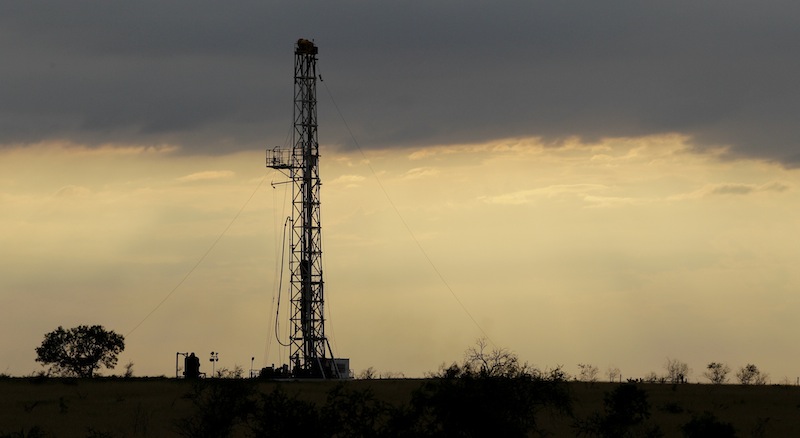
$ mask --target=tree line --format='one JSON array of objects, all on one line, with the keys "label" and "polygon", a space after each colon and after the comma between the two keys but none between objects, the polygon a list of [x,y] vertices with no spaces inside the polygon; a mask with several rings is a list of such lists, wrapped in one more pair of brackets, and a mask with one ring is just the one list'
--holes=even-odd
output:
[{"label": "tree line", "polygon": [[[601,409],[586,415],[575,415],[569,381],[596,382],[600,370],[592,364],[578,364],[579,373],[572,377],[560,366],[542,369],[521,361],[517,355],[505,348],[489,348],[486,340],[482,339],[466,350],[462,361],[443,366],[428,376],[412,394],[409,403],[391,404],[376,397],[369,388],[359,390],[342,383],[329,390],[325,403],[314,403],[289,394],[281,383],[268,393],[259,392],[255,379],[244,379],[241,372],[227,373],[223,379],[206,379],[195,381],[186,397],[190,399],[194,408],[191,414],[175,422],[175,433],[188,437],[224,437],[232,435],[262,437],[295,435],[329,437],[410,437],[489,436],[520,437],[549,434],[547,419],[559,418],[569,423],[573,435],[593,437],[664,436],[663,430],[649,419],[651,407],[647,391],[633,382],[622,383],[605,392]],[[102,366],[113,368],[124,345],[124,338],[99,326],[80,326],[72,329],[59,328],[47,335],[37,351],[37,361],[50,366],[53,374],[89,378]],[[680,426],[683,436],[736,436],[733,426],[717,419],[711,412],[693,413],[689,421]],[[685,382],[691,371],[687,363],[668,358],[660,381],[676,384]],[[741,384],[765,384],[768,376],[753,365],[747,364],[734,373]],[[714,384],[727,383],[732,370],[723,362],[711,362],[702,374]],[[612,381],[620,377],[619,369],[612,367],[607,373]],[[680,406],[667,406],[662,408],[680,410]]]},{"label": "tree line", "polygon": [[[712,362],[706,365],[706,370],[701,374],[712,384],[738,383],[744,385],[763,385],[769,383],[769,374],[759,369],[756,365],[749,363],[739,368],[734,374],[735,380],[732,380],[730,375],[732,368],[723,362]],[[649,372],[642,378],[626,380],[632,383],[638,382],[647,383],[667,383],[671,384],[688,383],[692,371],[688,364],[679,360],[668,358],[664,365],[665,373],[660,375],[654,372]],[[599,368],[591,364],[579,363],[578,368],[578,373],[572,378],[576,381],[589,382],[597,382],[599,378]],[[621,381],[621,373],[618,367],[609,367],[606,375],[609,382]],[[784,384],[789,384],[788,380]]]},{"label": "tree line", "polygon": [[[70,377],[92,377],[101,366],[112,369],[117,365],[119,355],[124,349],[124,337],[99,325],[83,325],[65,330],[61,325],[55,330],[45,334],[42,344],[36,348],[36,361],[47,367],[47,375]],[[512,369],[518,372],[527,372],[531,370],[527,364],[520,364],[518,356],[503,348],[489,349],[486,339],[480,339],[465,352],[465,367],[491,377],[505,375]],[[629,382],[658,383],[687,383],[691,372],[688,364],[679,360],[668,358],[664,364],[665,374],[659,375],[653,371],[638,379],[628,379]],[[769,383],[769,375],[753,364],[749,363],[734,371],[735,382],[745,385],[762,385]],[[722,362],[710,362],[702,375],[713,384],[724,384],[732,381],[730,374],[732,370],[729,365]],[[599,368],[592,364],[578,363],[578,374],[570,377],[559,367],[564,379],[588,382],[595,382],[599,380]],[[402,373],[378,373],[371,367],[360,373],[359,377],[364,379],[381,378],[403,378]],[[611,366],[606,372],[608,380],[614,382],[622,379],[620,368]],[[239,373],[222,370],[219,377],[240,377],[242,373],[240,368]],[[126,376],[131,377],[133,364],[126,364]]]}]

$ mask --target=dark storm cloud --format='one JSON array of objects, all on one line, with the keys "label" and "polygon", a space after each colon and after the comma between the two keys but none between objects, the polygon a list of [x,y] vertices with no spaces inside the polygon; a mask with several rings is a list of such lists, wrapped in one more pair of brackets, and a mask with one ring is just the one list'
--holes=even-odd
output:
[{"label": "dark storm cloud", "polygon": [[[480,141],[507,136],[538,136],[555,141],[573,134],[587,139],[678,132],[690,135],[698,147],[728,145],[734,154],[777,160],[791,166],[800,163],[800,86],[800,3],[784,1],[750,2],[728,0],[652,2],[630,1],[379,2],[160,1],[124,2],[76,1],[13,1],[0,4],[0,47],[4,58],[0,76],[0,142],[7,144],[61,138],[90,143],[113,142],[178,143],[189,151],[206,152],[258,148],[282,143],[291,121],[293,43],[298,37],[315,38],[320,48],[320,71],[363,148]],[[319,91],[322,142],[352,145],[322,86]]]}]

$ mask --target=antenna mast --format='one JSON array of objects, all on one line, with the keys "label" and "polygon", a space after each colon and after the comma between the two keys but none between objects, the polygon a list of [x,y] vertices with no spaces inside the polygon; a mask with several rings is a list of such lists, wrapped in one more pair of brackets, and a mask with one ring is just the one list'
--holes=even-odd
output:
[{"label": "antenna mast", "polygon": [[318,49],[312,41],[300,38],[295,45],[294,83],[294,119],[293,146],[291,150],[277,148],[267,151],[267,167],[280,170],[287,174],[293,184],[291,248],[290,270],[291,274],[290,347],[290,357],[292,373],[295,377],[338,378],[349,378],[349,359],[334,359],[332,351],[324,330],[324,306],[320,209],[319,146],[317,137],[316,80],[316,65]]}]

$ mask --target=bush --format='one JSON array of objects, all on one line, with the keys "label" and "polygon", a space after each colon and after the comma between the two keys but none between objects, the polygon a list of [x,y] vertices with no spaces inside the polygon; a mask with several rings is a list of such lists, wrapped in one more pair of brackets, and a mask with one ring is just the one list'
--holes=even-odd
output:
[{"label": "bush", "polygon": [[707,370],[703,375],[710,380],[714,384],[723,384],[728,380],[727,375],[730,371],[730,367],[723,363],[712,362],[707,365]]},{"label": "bush", "polygon": [[274,437],[301,436],[324,436],[321,419],[317,407],[313,403],[302,401],[288,395],[282,386],[277,386],[270,394],[261,394],[260,401],[254,413],[253,420],[250,425],[250,429],[254,436],[268,438]]},{"label": "bush", "polygon": [[758,369],[756,365],[752,364],[748,364],[737,371],[736,376],[740,383],[744,385],[751,385],[749,384],[761,385],[766,384],[769,375],[765,373]]},{"label": "bush", "polygon": [[681,429],[685,437],[690,438],[703,438],[708,437],[721,438],[736,437],[735,429],[731,423],[723,422],[719,421],[712,413],[706,411],[702,415],[698,416],[694,415],[690,421],[683,425]]},{"label": "bush", "polygon": [[194,438],[221,438],[229,436],[238,423],[246,422],[248,417],[253,410],[253,396],[255,392],[255,387],[251,381],[236,379],[208,379],[194,383],[193,390],[188,396],[192,401],[196,409],[195,414],[178,422],[177,426],[179,435]]},{"label": "bush", "polygon": [[384,430],[388,421],[389,411],[386,404],[376,399],[370,389],[360,390],[348,390],[345,385],[341,384],[333,388],[328,394],[327,402],[322,409],[322,416],[323,422],[330,436],[361,438],[386,436],[388,431]]},{"label": "bush", "polygon": [[575,423],[579,435],[606,437],[612,438],[635,436],[643,436],[654,437],[661,436],[660,430],[657,426],[646,424],[650,416],[650,406],[647,393],[633,384],[623,384],[611,391],[606,393],[604,397],[604,411],[593,415],[586,419]]},{"label": "bush", "polygon": [[392,429],[401,436],[486,436],[523,437],[540,430],[536,416],[544,409],[571,415],[571,398],[561,372],[531,372],[516,370],[508,370],[514,377],[498,377],[488,375],[483,369],[476,371],[467,364],[464,368],[455,364],[441,372],[440,376],[424,383],[420,389],[413,394],[409,409],[393,419]]}]

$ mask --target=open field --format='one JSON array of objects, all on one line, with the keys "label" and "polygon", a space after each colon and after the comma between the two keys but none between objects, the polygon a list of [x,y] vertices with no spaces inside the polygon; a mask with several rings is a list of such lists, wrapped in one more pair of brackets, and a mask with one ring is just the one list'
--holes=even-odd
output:
[{"label": "open field", "polygon": [[[194,390],[192,382],[172,379],[2,379],[0,383],[0,436],[23,436],[36,426],[48,436],[65,437],[98,437],[179,436],[179,421],[192,415],[196,408],[189,396]],[[651,414],[649,421],[659,427],[665,436],[682,436],[680,426],[706,411],[713,413],[719,421],[732,423],[740,437],[759,436],[800,436],[800,386],[771,386],[638,384],[648,394]],[[603,395],[619,384],[568,382],[568,387],[573,400],[574,417],[542,415],[541,423],[556,436],[574,436],[574,418],[586,418],[593,413],[603,411]],[[369,388],[377,399],[398,406],[408,404],[412,394],[425,381],[409,380],[358,380],[345,382],[347,389],[358,391]],[[329,391],[340,383],[311,381],[274,383],[252,381],[259,392],[268,393],[280,384],[290,396],[320,404],[325,403]]]}]

